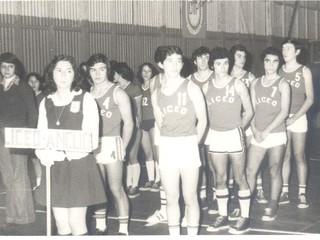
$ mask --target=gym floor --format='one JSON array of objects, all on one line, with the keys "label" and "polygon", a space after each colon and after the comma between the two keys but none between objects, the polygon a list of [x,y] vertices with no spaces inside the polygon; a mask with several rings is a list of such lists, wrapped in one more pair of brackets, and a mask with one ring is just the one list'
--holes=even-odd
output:
[{"label": "gym floor", "polygon": [[[298,185],[295,164],[292,165],[292,174],[290,184],[290,192],[289,197],[291,201],[289,204],[279,206],[278,215],[274,221],[270,222],[263,222],[261,219],[265,205],[254,202],[251,213],[251,231],[244,234],[248,235],[307,235],[320,234],[320,148],[318,143],[320,142],[320,130],[310,131],[307,143],[307,153],[309,172],[307,195],[308,200],[311,204],[309,208],[305,209],[301,209],[297,208]],[[146,222],[145,219],[160,207],[160,200],[159,193],[149,192],[141,192],[139,196],[130,200],[130,205],[131,211],[130,215],[129,234],[134,236],[168,235],[167,223],[162,223],[152,226],[145,226]],[[6,235],[14,236],[46,236],[46,208],[35,203],[36,213],[36,220],[34,223],[20,226],[10,233],[6,233]],[[199,235],[229,235],[228,230],[223,230],[216,233],[207,232],[206,229],[214,220],[217,215],[209,215],[207,210],[203,210],[201,216],[201,227]],[[115,210],[111,201],[108,205],[108,235],[116,235],[118,230],[118,223]],[[2,183],[0,180],[0,225],[5,223],[5,191]],[[263,185],[266,197],[268,198],[269,194],[270,179],[267,167],[263,175]],[[89,209],[88,214],[88,226],[90,232],[94,227]],[[143,166],[141,181],[142,185],[146,180],[146,170]],[[181,235],[186,235],[186,228],[181,228]],[[30,178],[33,179],[32,174],[32,170],[30,170]],[[0,236],[4,236],[5,234],[0,231]],[[53,233],[55,232],[53,226]]]}]

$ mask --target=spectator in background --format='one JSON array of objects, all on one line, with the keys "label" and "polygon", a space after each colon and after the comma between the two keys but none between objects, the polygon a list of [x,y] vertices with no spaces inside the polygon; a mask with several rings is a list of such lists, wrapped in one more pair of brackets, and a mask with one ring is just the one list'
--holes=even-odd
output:
[{"label": "spectator in background", "polygon": [[17,225],[28,224],[35,221],[35,217],[32,193],[30,182],[28,175],[27,153],[26,150],[5,148],[5,140],[4,129],[7,127],[18,128],[35,127],[38,114],[34,94],[30,86],[23,80],[25,74],[23,65],[19,59],[13,53],[7,52],[0,55],[0,114],[0,169],[3,182],[6,188],[6,224],[0,227],[0,234],[3,235],[9,234]]},{"label": "spectator in background", "polygon": [[[39,107],[40,103],[45,96],[45,93],[41,90],[43,90],[43,79],[41,75],[37,73],[33,72],[32,72],[27,75],[26,79],[28,84],[30,85],[34,92],[36,97],[37,109],[39,109]],[[42,173],[42,168],[40,162],[40,161],[36,156],[34,152],[34,150],[32,150],[32,152],[29,156],[32,162],[35,174],[36,180],[36,184],[33,188],[34,191],[40,184]]]}]

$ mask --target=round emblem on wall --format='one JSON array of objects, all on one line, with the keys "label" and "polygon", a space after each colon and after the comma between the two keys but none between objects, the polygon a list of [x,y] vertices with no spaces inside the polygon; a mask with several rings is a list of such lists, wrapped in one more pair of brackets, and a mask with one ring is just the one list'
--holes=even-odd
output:
[{"label": "round emblem on wall", "polygon": [[203,19],[203,8],[201,3],[197,1],[193,2],[194,1],[191,2],[191,1],[186,4],[187,5],[186,10],[185,16],[186,16],[187,27],[190,33],[194,35],[197,35],[200,31],[202,27]]}]

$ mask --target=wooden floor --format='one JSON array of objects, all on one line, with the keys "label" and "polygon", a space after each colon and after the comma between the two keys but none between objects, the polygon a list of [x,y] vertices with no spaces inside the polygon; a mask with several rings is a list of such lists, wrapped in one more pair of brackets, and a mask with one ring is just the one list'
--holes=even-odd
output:
[{"label": "wooden floor", "polygon": [[[299,235],[320,234],[320,147],[318,146],[320,141],[320,132],[315,132],[308,140],[307,151],[309,172],[307,197],[311,204],[309,208],[305,209],[301,209],[297,208],[297,198],[298,192],[296,171],[294,165],[293,168],[290,185],[290,193],[289,197],[291,201],[289,204],[279,206],[278,215],[275,221],[269,222],[263,222],[261,219],[265,205],[254,202],[251,214],[251,231],[245,235]],[[138,235],[142,236],[153,235],[168,235],[168,229],[166,223],[161,223],[150,227],[145,226],[145,219],[160,207],[159,193],[147,192],[141,192],[140,196],[134,199],[130,199],[130,205],[131,209],[129,231],[130,235]],[[18,228],[9,235],[15,236],[46,236],[46,213],[45,208],[40,206],[35,203],[36,209],[36,222]],[[210,233],[205,230],[212,223],[216,216],[207,214],[207,211],[202,211],[200,235],[229,235],[227,230],[223,230],[217,233]],[[118,223],[115,211],[111,204],[109,207],[108,228],[108,235],[116,235],[118,230]],[[5,220],[5,193],[3,193],[3,184],[0,182],[0,224],[3,224]],[[264,172],[263,179],[264,188],[267,198],[269,194],[269,179],[268,171]],[[144,182],[146,178],[146,172],[143,166],[141,182]],[[88,226],[92,229],[90,214],[88,214]],[[181,235],[186,234],[186,229],[181,227]],[[0,236],[5,234],[0,232]]]}]

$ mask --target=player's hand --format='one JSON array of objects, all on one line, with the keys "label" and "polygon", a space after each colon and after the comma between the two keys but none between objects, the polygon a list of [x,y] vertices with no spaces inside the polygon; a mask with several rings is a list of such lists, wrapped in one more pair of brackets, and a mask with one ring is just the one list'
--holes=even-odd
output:
[{"label": "player's hand", "polygon": [[286,121],[286,125],[289,126],[293,124],[296,120],[292,117],[289,117]]}]

